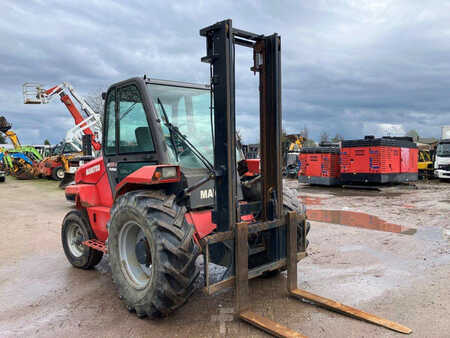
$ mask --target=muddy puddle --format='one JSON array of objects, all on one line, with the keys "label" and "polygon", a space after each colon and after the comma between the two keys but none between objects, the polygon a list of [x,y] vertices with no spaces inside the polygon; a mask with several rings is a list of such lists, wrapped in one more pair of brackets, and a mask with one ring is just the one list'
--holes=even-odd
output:
[{"label": "muddy puddle", "polygon": [[323,198],[306,196],[300,195],[298,195],[298,199],[305,205],[309,206],[314,205],[321,205],[322,203]]},{"label": "muddy puddle", "polygon": [[300,192],[310,193],[314,194],[321,193],[326,194],[330,194],[334,196],[343,197],[361,196],[364,197],[379,196],[392,197],[396,197],[400,196],[406,192],[398,191],[401,187],[381,187],[376,190],[361,189],[336,187],[309,186],[300,186],[296,188]]},{"label": "muddy puddle", "polygon": [[360,212],[341,210],[321,210],[307,209],[307,216],[309,220],[321,222],[337,224],[368,229],[373,230],[396,233],[408,235],[412,235],[416,233],[416,229],[403,226],[387,222],[379,218],[379,217]]}]

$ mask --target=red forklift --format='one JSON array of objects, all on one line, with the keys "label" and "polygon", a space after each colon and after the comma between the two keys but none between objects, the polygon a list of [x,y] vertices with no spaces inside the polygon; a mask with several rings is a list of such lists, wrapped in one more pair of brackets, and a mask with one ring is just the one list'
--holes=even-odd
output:
[{"label": "red forklift", "polygon": [[[205,290],[209,295],[224,288],[235,287],[236,316],[274,335],[300,337],[298,333],[250,311],[248,279],[271,275],[287,269],[289,295],[403,332],[411,332],[408,328],[301,290],[297,289],[297,264],[306,254],[309,225],[305,216],[305,208],[299,203],[295,192],[283,186],[281,169],[282,157],[280,137],[282,128],[281,99],[281,40],[278,34],[266,36],[232,28],[232,20],[226,20],[200,30],[200,34],[206,38],[206,56],[201,59],[210,65],[210,86],[152,79],[148,77],[133,78],[111,85],[106,94],[103,129],[102,156],[80,167],[75,176],[75,185],[66,188],[66,194],[73,197],[77,208],[67,214],[62,225],[62,240],[65,253],[70,263],[77,268],[88,269],[99,263],[107,252],[113,280],[126,307],[141,317],[161,317],[170,314],[185,303],[194,290],[194,282],[199,273],[195,262],[200,254],[204,259]],[[240,157],[236,144],[235,109],[235,44],[252,49],[254,62],[251,70],[259,75],[261,159],[259,168],[250,170],[247,161]],[[210,261],[226,268],[222,281],[211,283],[209,270]]]}]

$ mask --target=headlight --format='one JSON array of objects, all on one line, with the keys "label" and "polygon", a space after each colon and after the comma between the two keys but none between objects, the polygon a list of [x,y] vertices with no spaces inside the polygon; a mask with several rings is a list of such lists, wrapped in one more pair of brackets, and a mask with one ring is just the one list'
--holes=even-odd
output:
[{"label": "headlight", "polygon": [[176,178],[177,176],[177,172],[176,167],[162,167],[162,178],[165,179],[172,178]]},{"label": "headlight", "polygon": [[178,177],[177,174],[177,167],[160,167],[159,169],[158,167],[153,176],[153,180],[158,180],[175,179]]}]

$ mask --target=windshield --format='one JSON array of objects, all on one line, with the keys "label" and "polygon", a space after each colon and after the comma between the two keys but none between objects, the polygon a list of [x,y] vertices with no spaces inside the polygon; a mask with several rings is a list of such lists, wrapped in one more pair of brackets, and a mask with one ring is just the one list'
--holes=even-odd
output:
[{"label": "windshield", "polygon": [[439,156],[446,157],[450,157],[450,143],[439,143],[436,149],[436,155]]},{"label": "windshield", "polygon": [[53,151],[53,155],[60,155],[63,149],[63,145],[64,146],[61,142],[60,144],[56,145]]},{"label": "windshield", "polygon": [[65,154],[78,152],[78,150],[74,147],[75,146],[69,143],[66,143],[64,146],[64,148],[63,153]]},{"label": "windshield", "polygon": [[[149,84],[148,87],[160,120],[164,122],[163,115],[162,105],[170,123],[179,129],[179,130],[200,152],[209,162],[213,163],[213,151],[211,127],[210,112],[210,91],[205,89],[179,87],[155,84]],[[187,168],[204,168],[203,164],[181,140],[176,134],[170,132],[168,128],[161,122],[162,129],[169,149],[169,159],[171,162],[180,163],[181,166]]]}]

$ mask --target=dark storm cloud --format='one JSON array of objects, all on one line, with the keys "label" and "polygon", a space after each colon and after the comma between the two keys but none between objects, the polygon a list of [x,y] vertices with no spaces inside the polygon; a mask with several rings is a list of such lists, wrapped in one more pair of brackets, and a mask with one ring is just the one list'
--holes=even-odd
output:
[{"label": "dark storm cloud", "polygon": [[[423,136],[438,136],[440,125],[450,124],[450,97],[448,93],[450,82],[450,5],[441,1],[307,1],[275,2],[239,1],[235,2],[211,1],[174,2],[164,1],[10,1],[3,4],[0,26],[0,111],[10,119],[24,143],[40,143],[47,137],[53,142],[60,141],[73,123],[64,106],[58,101],[43,106],[26,106],[22,104],[21,85],[27,81],[36,81],[50,87],[64,81],[71,82],[84,96],[106,88],[113,82],[145,73],[153,77],[195,82],[208,82],[208,66],[199,62],[205,51],[204,39],[199,36],[199,29],[222,19],[231,17],[236,27],[267,34],[277,31],[282,37],[283,96],[284,126],[288,132],[296,132],[307,126],[311,135],[317,140],[322,130],[333,136],[337,132],[348,138],[360,137],[366,134],[402,133],[415,128]],[[253,142],[259,137],[254,127],[257,114],[257,80],[249,70],[251,57],[246,49],[238,48],[237,52],[241,59],[237,66],[238,87],[237,96],[238,123],[246,141]]]}]

